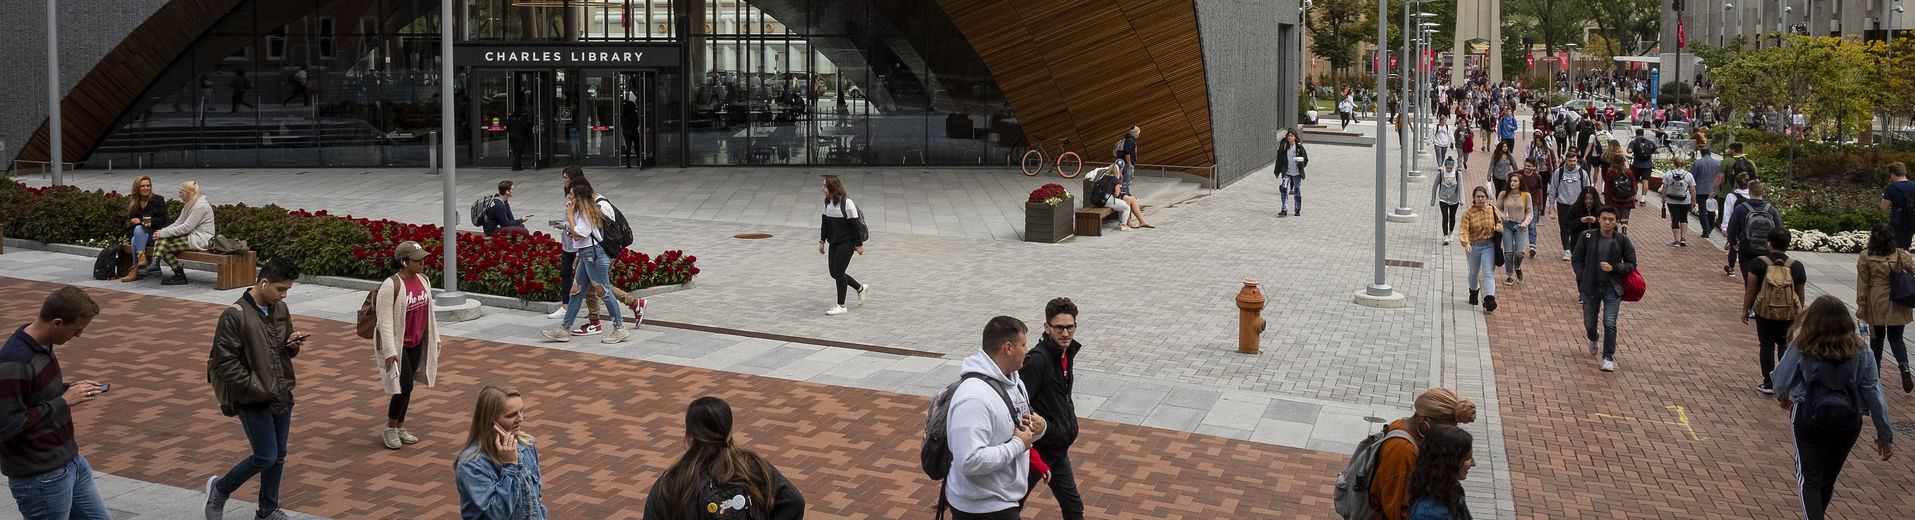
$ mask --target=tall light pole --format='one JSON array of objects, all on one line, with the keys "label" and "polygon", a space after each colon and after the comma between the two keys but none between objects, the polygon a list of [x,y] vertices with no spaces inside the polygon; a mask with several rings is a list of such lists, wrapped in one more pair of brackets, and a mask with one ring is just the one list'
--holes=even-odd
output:
[{"label": "tall light pole", "polygon": [[1400,169],[1403,175],[1421,175],[1410,164],[1411,160],[1409,150],[1417,145],[1409,136],[1415,124],[1410,115],[1409,104],[1413,102],[1411,90],[1413,75],[1409,72],[1412,58],[1411,41],[1413,37],[1413,29],[1411,25],[1411,7],[1417,0],[1403,0],[1403,21],[1399,28],[1403,39],[1398,69],[1400,78],[1399,99],[1396,112],[1398,119],[1398,134],[1401,144],[1399,152]]},{"label": "tall light pole", "polygon": [[55,0],[47,0],[47,70],[49,121],[48,131],[49,141],[49,157],[51,169],[51,185],[61,185],[63,181],[63,165],[61,100],[58,67],[57,9]]},{"label": "tall light pole", "polygon": [[454,84],[456,80],[453,50],[453,22],[454,0],[441,0],[440,32],[441,70],[440,84],[441,122],[441,144],[444,218],[443,259],[444,289],[435,299],[437,306],[451,306],[464,304],[465,296],[458,286],[457,243],[457,217],[455,203],[456,182],[455,177],[457,131],[455,123],[455,93]]},{"label": "tall light pole", "polygon": [[[1385,111],[1380,109],[1377,113],[1377,134],[1373,194],[1375,213],[1373,221],[1373,281],[1354,297],[1355,302],[1361,305],[1375,307],[1402,307],[1404,297],[1397,294],[1387,282],[1384,262],[1386,242],[1384,215],[1387,190],[1385,172],[1386,167],[1387,129]],[[1387,91],[1387,55],[1388,51],[1387,24],[1380,22],[1388,19],[1387,10],[1388,0],[1378,0],[1378,35],[1374,66],[1378,96]]]}]

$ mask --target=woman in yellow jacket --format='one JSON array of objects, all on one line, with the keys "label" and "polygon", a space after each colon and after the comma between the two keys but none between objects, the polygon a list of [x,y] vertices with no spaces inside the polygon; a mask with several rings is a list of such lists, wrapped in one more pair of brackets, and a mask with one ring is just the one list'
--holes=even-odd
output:
[{"label": "woman in yellow jacket", "polygon": [[1487,292],[1481,303],[1486,313],[1494,311],[1497,305],[1495,299],[1494,267],[1496,245],[1493,241],[1494,233],[1501,228],[1501,219],[1495,207],[1491,205],[1487,189],[1478,185],[1472,191],[1471,205],[1461,216],[1461,244],[1468,250],[1469,282],[1470,293],[1468,304],[1477,305],[1479,292]]},{"label": "woman in yellow jacket", "polygon": [[417,242],[407,241],[396,246],[393,260],[397,273],[380,284],[375,299],[375,314],[377,318],[377,331],[375,335],[375,360],[378,365],[384,391],[389,395],[388,423],[380,436],[387,449],[399,449],[402,445],[417,443],[419,438],[403,426],[415,379],[422,379],[427,387],[435,386],[440,339],[438,334],[430,280],[424,275],[426,252]]},{"label": "woman in yellow jacket", "polygon": [[1903,335],[1905,326],[1915,319],[1915,310],[1894,303],[1890,297],[1892,272],[1915,269],[1915,256],[1897,246],[1892,228],[1886,223],[1878,223],[1872,231],[1866,249],[1857,257],[1856,316],[1870,327],[1869,339],[1878,367],[1884,351],[1884,340],[1892,347],[1899,370],[1904,393],[1915,391],[1915,373],[1911,372]]}]

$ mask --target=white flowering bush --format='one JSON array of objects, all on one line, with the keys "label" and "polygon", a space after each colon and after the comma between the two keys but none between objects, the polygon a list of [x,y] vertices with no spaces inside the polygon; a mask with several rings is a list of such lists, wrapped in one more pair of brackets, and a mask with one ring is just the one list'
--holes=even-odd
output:
[{"label": "white flowering bush", "polygon": [[1790,229],[1792,237],[1789,249],[1793,251],[1803,251],[1833,253],[1858,253],[1866,247],[1870,233],[1863,231],[1849,231],[1830,235],[1818,230],[1802,230]]}]

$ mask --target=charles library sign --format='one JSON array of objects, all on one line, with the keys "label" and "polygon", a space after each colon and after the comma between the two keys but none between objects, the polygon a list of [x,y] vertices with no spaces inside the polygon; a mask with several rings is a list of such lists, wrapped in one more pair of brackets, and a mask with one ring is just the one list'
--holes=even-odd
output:
[{"label": "charles library sign", "polygon": [[589,46],[492,46],[462,45],[455,48],[454,56],[459,66],[545,68],[550,67],[674,67],[679,65],[679,47],[672,45],[611,45]]}]

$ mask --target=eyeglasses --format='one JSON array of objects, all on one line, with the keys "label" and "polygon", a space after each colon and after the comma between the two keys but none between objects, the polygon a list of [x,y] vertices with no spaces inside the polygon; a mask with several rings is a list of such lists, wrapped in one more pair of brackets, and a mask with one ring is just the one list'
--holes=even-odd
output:
[{"label": "eyeglasses", "polygon": [[1078,327],[1074,324],[1068,325],[1060,325],[1046,324],[1048,326],[1061,331],[1071,331]]}]

